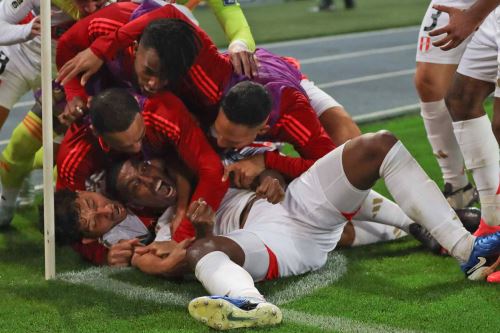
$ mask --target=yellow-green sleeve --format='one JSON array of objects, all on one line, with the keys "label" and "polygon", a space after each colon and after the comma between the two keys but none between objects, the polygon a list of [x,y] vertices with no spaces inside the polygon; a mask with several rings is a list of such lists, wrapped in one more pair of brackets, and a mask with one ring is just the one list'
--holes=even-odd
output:
[{"label": "yellow-green sleeve", "polygon": [[248,47],[250,51],[255,51],[255,43],[249,25],[237,0],[207,0],[207,2],[216,16],[224,31],[226,36],[230,43],[236,40],[243,41]]},{"label": "yellow-green sleeve", "polygon": [[56,6],[70,16],[75,20],[81,19],[80,18],[80,14],[78,8],[74,5],[72,0],[51,0],[51,3]]}]

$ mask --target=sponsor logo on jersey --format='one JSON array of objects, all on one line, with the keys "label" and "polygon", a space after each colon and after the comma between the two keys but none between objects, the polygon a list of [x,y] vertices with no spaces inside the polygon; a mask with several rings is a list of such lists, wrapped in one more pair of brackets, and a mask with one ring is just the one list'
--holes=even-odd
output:
[{"label": "sponsor logo on jersey", "polygon": [[25,1],[23,0],[13,0],[11,4],[14,9],[16,9]]},{"label": "sponsor logo on jersey", "polygon": [[223,5],[226,6],[236,5],[238,3],[237,0],[223,0]]}]

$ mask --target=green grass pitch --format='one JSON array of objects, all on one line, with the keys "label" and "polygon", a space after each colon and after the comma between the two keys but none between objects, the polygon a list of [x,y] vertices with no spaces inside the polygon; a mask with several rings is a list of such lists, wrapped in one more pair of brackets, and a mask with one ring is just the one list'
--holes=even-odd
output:
[{"label": "green grass pitch", "polygon": [[[393,242],[334,252],[325,269],[305,276],[263,283],[258,286],[268,298],[280,305],[284,312],[284,323],[278,327],[251,331],[260,332],[386,332],[421,331],[444,332],[495,332],[500,327],[499,310],[500,288],[496,285],[466,281],[453,258],[433,256],[421,248],[417,242],[408,237]],[[194,281],[172,282],[145,276],[133,270],[92,269],[68,248],[57,249],[58,280],[47,282],[43,279],[43,238],[36,227],[36,213],[34,209],[27,209],[16,216],[12,228],[0,234],[0,332],[205,332],[209,330],[191,319],[186,310],[187,301],[193,297],[204,294],[203,288]],[[422,122],[418,116],[409,116],[363,126],[365,132],[386,128],[397,134],[435,179],[439,179],[436,165],[425,137]]]}]

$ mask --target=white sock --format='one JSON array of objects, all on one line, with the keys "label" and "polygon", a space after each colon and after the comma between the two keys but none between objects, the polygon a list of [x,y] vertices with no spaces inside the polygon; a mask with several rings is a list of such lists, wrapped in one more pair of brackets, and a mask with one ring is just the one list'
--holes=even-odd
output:
[{"label": "white sock", "polygon": [[2,189],[2,191],[0,201],[0,206],[10,207],[11,208],[15,206],[16,202],[20,190],[19,188],[15,188],[13,189]]},{"label": "white sock", "polygon": [[421,115],[423,119],[429,142],[442,172],[444,182],[451,184],[454,190],[462,188],[468,184],[468,180],[464,170],[464,161],[457,140],[453,131],[452,120],[444,100],[444,99],[434,102],[420,102],[421,108]]},{"label": "white sock", "polygon": [[355,234],[354,240],[352,244],[353,247],[358,246],[372,244],[396,239],[407,235],[407,233],[398,228],[388,225],[367,221],[352,220],[353,225]]},{"label": "white sock", "polygon": [[411,219],[418,223],[428,230],[436,240],[456,258],[461,261],[467,261],[471,253],[475,238],[465,229],[437,186],[425,173],[399,140],[387,154],[380,168],[380,175],[384,180],[389,191],[395,200]]},{"label": "white sock", "polygon": [[237,297],[250,297],[258,300],[265,301],[264,298],[255,287],[254,282],[250,274],[241,267],[235,263],[224,253],[220,251],[214,251],[204,256],[196,265],[195,270],[195,274],[197,278],[211,295]]},{"label": "white sock", "polygon": [[479,193],[481,204],[483,217],[486,223],[495,225],[492,221],[497,221],[497,214],[496,209],[484,209],[495,204],[495,198],[499,183],[499,177],[500,169],[499,164],[500,156],[498,144],[491,128],[491,124],[487,116],[485,116],[469,120],[454,122],[453,124],[455,135],[462,152],[467,169],[471,170],[473,175],[476,186]]},{"label": "white sock", "polygon": [[356,220],[363,220],[375,222],[382,224],[396,227],[408,233],[410,224],[414,223],[404,212],[401,208],[389,199],[381,195],[372,189],[363,202],[359,211],[356,216]]}]

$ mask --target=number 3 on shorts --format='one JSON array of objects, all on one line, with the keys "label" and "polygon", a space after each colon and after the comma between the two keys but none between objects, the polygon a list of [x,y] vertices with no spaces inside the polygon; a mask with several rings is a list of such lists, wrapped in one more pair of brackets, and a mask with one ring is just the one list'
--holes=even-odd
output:
[{"label": "number 3 on shorts", "polygon": [[9,59],[6,54],[2,51],[0,51],[0,74],[3,74],[4,71],[8,62],[9,62]]}]

